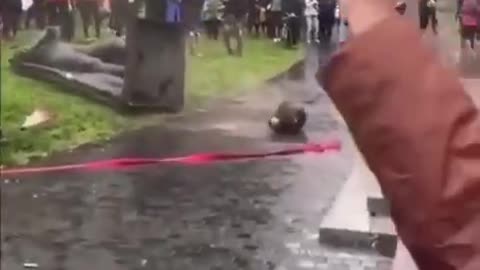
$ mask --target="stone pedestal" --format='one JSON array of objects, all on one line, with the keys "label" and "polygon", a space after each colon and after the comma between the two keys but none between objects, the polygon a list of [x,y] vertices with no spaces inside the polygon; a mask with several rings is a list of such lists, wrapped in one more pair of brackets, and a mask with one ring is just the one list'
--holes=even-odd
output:
[{"label": "stone pedestal", "polygon": [[376,178],[368,168],[360,154],[356,152],[356,159],[352,173],[334,202],[332,207],[327,214],[320,227],[320,242],[333,246],[375,251],[384,256],[389,257],[394,257],[397,243],[396,231],[392,222],[388,216],[371,216],[367,202],[370,194],[376,194],[379,190]]},{"label": "stone pedestal", "polygon": [[125,73],[125,81],[122,96],[126,103],[134,107],[145,107],[173,112],[177,112],[183,108],[184,102],[185,50],[184,32],[181,26],[177,24],[168,24],[148,19],[137,18],[130,26],[127,38],[127,57]]}]

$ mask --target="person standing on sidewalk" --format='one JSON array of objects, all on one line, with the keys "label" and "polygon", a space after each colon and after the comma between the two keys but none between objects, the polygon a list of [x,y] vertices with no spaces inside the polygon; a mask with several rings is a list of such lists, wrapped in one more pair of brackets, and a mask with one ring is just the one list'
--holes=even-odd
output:
[{"label": "person standing on sidewalk", "polygon": [[315,43],[319,43],[318,35],[319,31],[318,12],[319,5],[317,0],[305,0],[305,9],[304,13],[306,21],[306,34],[305,38],[307,45],[311,43],[313,36],[313,40]]},{"label": "person standing on sidewalk", "polygon": [[390,203],[391,212],[399,237],[405,245],[420,270],[480,270],[480,112],[464,89],[456,72],[443,64],[440,58],[422,39],[415,26],[396,12],[391,1],[379,0],[342,0],[342,5],[349,5],[346,14],[352,35],[348,42],[333,55],[325,70],[319,71],[318,77],[327,93],[345,119],[354,140],[380,185],[385,197]]}]

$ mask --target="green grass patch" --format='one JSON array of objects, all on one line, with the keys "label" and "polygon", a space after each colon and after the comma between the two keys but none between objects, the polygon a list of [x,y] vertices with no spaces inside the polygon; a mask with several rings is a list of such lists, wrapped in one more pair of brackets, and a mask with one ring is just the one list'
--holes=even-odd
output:
[{"label": "green grass patch", "polygon": [[287,50],[275,44],[268,40],[260,39],[249,39],[245,44],[243,57],[228,56],[222,42],[218,41],[205,40],[201,42],[199,52],[203,55],[200,57],[192,57],[188,58],[187,79],[187,93],[190,98],[198,98],[215,96],[236,95],[248,89],[252,89],[261,82],[289,68],[292,64],[303,56],[303,50]]},{"label": "green grass patch", "polygon": [[[16,49],[25,46],[31,42],[32,36],[39,36],[31,32],[22,32],[15,42],[2,42],[1,51],[1,125],[8,142],[1,146],[1,165],[26,164],[33,159],[46,156],[52,152],[72,149],[84,143],[107,139],[124,130],[138,127],[144,124],[151,123],[151,117],[132,118],[119,115],[110,109],[92,102],[84,98],[66,94],[54,85],[16,75],[9,69],[8,60],[14,53]],[[302,51],[286,50],[268,40],[246,40],[243,57],[236,57],[228,56],[221,41],[201,40],[198,51],[203,56],[187,57],[187,70],[186,83],[187,98],[189,106],[195,106],[199,102],[216,97],[234,96],[242,93],[248,89],[253,89],[262,82],[280,72],[285,70],[303,56]],[[37,128],[21,131],[20,127],[26,116],[37,108],[45,108],[56,115],[54,125],[46,128]]]}]

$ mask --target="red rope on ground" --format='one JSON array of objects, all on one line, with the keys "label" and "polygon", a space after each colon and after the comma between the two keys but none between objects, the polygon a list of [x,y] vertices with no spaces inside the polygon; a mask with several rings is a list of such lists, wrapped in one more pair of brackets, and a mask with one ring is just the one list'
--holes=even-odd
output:
[{"label": "red rope on ground", "polygon": [[269,152],[247,153],[201,153],[178,157],[164,158],[123,158],[90,162],[84,163],[54,166],[40,167],[20,168],[0,169],[0,175],[5,176],[54,172],[78,170],[98,171],[101,170],[115,170],[141,166],[165,163],[177,163],[187,165],[197,165],[224,161],[247,160],[262,159],[270,157],[275,157],[295,155],[310,153],[322,153],[328,151],[336,151],[340,150],[340,142],[332,142],[334,143],[316,144],[306,144],[295,148],[291,148],[283,150]]}]

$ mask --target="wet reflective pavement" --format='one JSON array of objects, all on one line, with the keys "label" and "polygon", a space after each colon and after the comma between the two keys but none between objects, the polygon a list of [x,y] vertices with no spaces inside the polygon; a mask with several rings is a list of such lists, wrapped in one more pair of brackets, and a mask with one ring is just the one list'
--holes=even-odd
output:
[{"label": "wet reflective pavement", "polygon": [[[132,156],[150,157],[173,156],[208,151],[240,151],[283,148],[291,144],[305,141],[318,142],[334,138],[342,141],[343,147],[340,153],[313,154],[275,159],[215,164],[190,167],[176,165],[148,167],[127,171],[87,173],[60,173],[13,179],[1,179],[2,269],[24,269],[26,263],[33,263],[40,269],[64,270],[179,269],[253,269],[258,270],[291,269],[388,269],[390,262],[386,259],[367,254],[360,254],[323,247],[318,242],[318,228],[322,218],[350,171],[352,159],[351,144],[346,128],[337,122],[333,106],[312,77],[319,56],[310,52],[305,63],[307,79],[303,81],[282,80],[252,94],[191,114],[170,117],[165,124],[123,135],[102,146],[87,146],[73,152],[56,155],[44,163],[49,164],[79,162],[105,158]],[[272,137],[265,122],[282,99],[304,100],[309,116],[304,137],[289,139]],[[328,50],[323,48],[319,57],[325,61]]]}]

